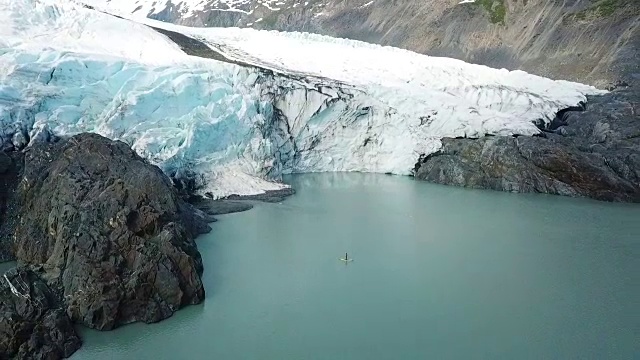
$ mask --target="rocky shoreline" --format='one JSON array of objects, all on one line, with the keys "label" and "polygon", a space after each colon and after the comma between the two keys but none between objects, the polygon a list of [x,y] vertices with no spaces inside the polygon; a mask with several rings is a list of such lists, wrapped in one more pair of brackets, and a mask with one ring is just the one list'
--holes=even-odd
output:
[{"label": "rocky shoreline", "polygon": [[[80,134],[67,139],[36,143],[24,150],[24,155],[12,153],[13,158],[1,152],[0,180],[4,190],[1,195],[0,244],[4,261],[16,258],[18,266],[7,271],[0,280],[0,328],[4,333],[0,338],[0,357],[22,359],[57,359],[69,356],[80,347],[81,341],[72,324],[79,324],[100,330],[109,330],[128,323],[140,321],[151,323],[165,319],[184,306],[202,302],[206,294],[201,279],[204,268],[194,238],[211,230],[207,223],[215,220],[212,215],[248,210],[253,206],[242,199],[212,201],[200,198],[191,205],[181,197],[169,178],[158,168],[139,156],[124,143],[110,140],[95,134]],[[281,199],[293,191],[285,190],[249,200]]]},{"label": "rocky shoreline", "polygon": [[607,201],[640,202],[640,88],[626,85],[605,95],[589,97],[584,111],[561,111],[557,118],[547,126],[543,127],[541,136],[519,137],[489,136],[477,139],[444,139],[442,149],[436,153],[421,157],[416,165],[414,175],[416,179],[443,184],[505,191],[543,193],[592,198]]}]

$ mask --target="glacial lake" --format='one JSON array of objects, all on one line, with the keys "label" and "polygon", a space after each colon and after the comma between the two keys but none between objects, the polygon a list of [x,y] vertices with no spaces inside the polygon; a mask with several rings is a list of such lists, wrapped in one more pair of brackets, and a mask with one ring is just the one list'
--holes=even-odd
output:
[{"label": "glacial lake", "polygon": [[[82,329],[84,344],[72,359],[431,359],[630,359],[640,354],[640,206],[554,196],[513,194],[442,186],[415,181],[407,177],[365,174],[307,174],[285,179],[296,188],[297,194],[278,204],[258,204],[251,212],[220,216],[211,233],[197,239],[205,267],[206,302],[180,310],[171,318],[156,324],[132,324],[107,333]],[[339,260],[347,251],[354,260],[347,264]]]}]

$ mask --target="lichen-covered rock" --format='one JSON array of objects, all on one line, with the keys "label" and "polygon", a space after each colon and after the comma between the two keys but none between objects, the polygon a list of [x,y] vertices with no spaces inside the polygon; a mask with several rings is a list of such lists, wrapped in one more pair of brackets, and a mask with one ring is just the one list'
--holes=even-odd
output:
[{"label": "lichen-covered rock", "polygon": [[48,359],[53,360],[68,357],[81,346],[81,340],[77,335],[71,322],[59,300],[39,276],[32,271],[19,268],[14,268],[6,272],[0,279],[0,359]]},{"label": "lichen-covered rock", "polygon": [[601,96],[591,97],[586,112],[567,112],[553,122],[544,137],[486,137],[478,139],[444,139],[442,150],[421,160],[416,166],[415,178],[444,184],[518,192],[535,192],[587,197],[610,201],[640,202],[640,88],[626,88]]},{"label": "lichen-covered rock", "polygon": [[14,251],[19,263],[42,265],[48,281],[61,289],[66,311],[73,321],[104,331],[134,321],[155,322],[168,317],[182,306],[201,302],[205,296],[201,280],[202,262],[194,240],[195,235],[209,230],[204,214],[182,201],[167,178],[160,170],[137,155],[124,142],[112,141],[95,134],[82,134],[54,143],[37,143],[26,151],[24,173],[19,189],[21,208],[15,235]]}]

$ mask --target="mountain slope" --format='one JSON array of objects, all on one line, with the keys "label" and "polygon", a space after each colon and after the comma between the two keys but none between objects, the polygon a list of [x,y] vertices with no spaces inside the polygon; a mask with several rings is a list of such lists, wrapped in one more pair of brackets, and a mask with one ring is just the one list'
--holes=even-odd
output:
[{"label": "mountain slope", "polygon": [[352,0],[348,1],[254,0],[166,0],[162,1],[138,0],[133,2],[122,0],[86,0],[114,11],[191,26],[234,26],[291,31],[306,31],[400,47],[430,55],[453,57],[474,63],[511,69],[519,69],[547,77],[584,82],[604,87],[620,81],[631,82],[639,77],[640,13],[640,2],[633,0],[482,0],[462,3],[458,0]]}]

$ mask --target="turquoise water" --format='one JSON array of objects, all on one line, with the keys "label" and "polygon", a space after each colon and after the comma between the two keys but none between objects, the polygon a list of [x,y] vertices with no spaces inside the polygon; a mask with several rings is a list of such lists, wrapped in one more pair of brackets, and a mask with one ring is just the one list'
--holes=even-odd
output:
[{"label": "turquoise water", "polygon": [[[359,174],[308,174],[288,179],[299,192],[281,204],[260,204],[250,212],[220,217],[211,233],[198,239],[205,267],[206,302],[186,308],[159,324],[132,324],[111,332],[81,331],[86,344],[72,359],[524,359],[629,359],[640,353],[639,283],[640,206],[608,203],[546,195],[522,195],[447,187],[414,181],[405,177]],[[345,265],[339,260],[347,250],[354,261]]]}]

